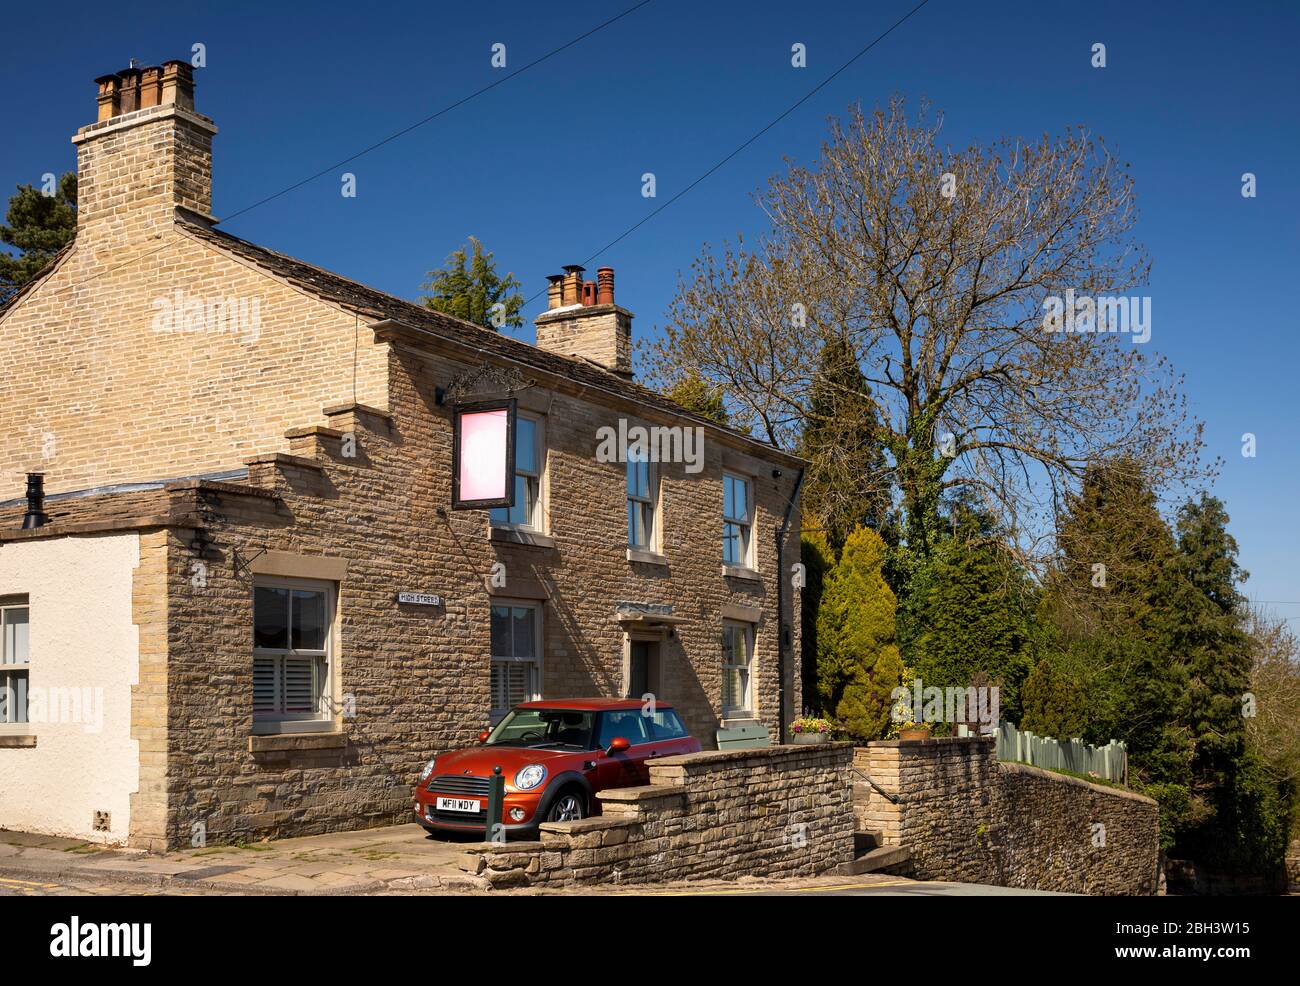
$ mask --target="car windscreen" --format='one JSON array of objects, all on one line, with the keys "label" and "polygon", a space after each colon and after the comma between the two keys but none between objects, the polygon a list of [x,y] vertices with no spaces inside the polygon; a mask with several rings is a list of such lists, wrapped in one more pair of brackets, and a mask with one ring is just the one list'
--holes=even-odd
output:
[{"label": "car windscreen", "polygon": [[492,731],[485,745],[530,748],[544,748],[593,750],[592,741],[595,713],[587,711],[552,709],[521,708],[512,710]]}]

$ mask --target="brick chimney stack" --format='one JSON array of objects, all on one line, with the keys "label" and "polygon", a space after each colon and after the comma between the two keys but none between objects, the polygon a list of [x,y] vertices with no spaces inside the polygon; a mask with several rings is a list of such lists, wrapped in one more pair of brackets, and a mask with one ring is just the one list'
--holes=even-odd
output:
[{"label": "brick chimney stack", "polygon": [[212,136],[218,131],[213,122],[195,111],[193,69],[187,61],[168,61],[159,66],[126,69],[97,79],[97,121],[80,129],[72,139],[78,153],[78,236],[129,239],[147,233],[151,227],[171,222],[178,208],[211,222],[212,176]]},{"label": "brick chimney stack", "polygon": [[614,269],[609,267],[598,268],[595,282],[583,280],[584,267],[567,264],[563,273],[548,277],[548,309],[535,319],[537,347],[560,354],[591,360],[624,377],[632,378],[631,331],[632,313],[616,304],[614,298]]}]

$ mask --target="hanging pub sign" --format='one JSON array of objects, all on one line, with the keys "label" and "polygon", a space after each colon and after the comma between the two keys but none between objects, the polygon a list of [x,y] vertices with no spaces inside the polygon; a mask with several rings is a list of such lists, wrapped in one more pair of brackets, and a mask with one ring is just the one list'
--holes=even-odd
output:
[{"label": "hanging pub sign", "polygon": [[515,481],[514,470],[514,442],[517,401],[513,398],[456,405],[453,410],[453,452],[452,509],[462,510],[513,506]]}]

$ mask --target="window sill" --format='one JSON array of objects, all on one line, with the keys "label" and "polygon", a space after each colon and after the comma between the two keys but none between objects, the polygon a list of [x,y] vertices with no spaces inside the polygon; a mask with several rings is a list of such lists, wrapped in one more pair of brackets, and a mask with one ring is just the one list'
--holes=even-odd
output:
[{"label": "window sill", "polygon": [[348,739],[346,734],[340,732],[290,733],[249,735],[249,753],[295,752],[330,749],[341,749],[347,746]]},{"label": "window sill", "polygon": [[748,581],[757,582],[761,581],[761,576],[757,570],[744,566],[725,563],[722,566],[722,573],[724,577]]},{"label": "window sill", "polygon": [[668,560],[666,556],[658,552],[641,548],[628,547],[626,551],[626,559],[631,562],[668,567]]},{"label": "window sill", "polygon": [[552,548],[556,545],[554,539],[538,532],[494,526],[490,529],[489,540],[495,542],[522,545],[541,548]]},{"label": "window sill", "polygon": [[34,748],[37,744],[37,737],[35,733],[29,732],[0,732],[0,749],[9,748]]}]

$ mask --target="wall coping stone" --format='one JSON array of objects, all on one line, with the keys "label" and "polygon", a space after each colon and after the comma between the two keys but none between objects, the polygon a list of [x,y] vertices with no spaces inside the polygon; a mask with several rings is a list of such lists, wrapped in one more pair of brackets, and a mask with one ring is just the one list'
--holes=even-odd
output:
[{"label": "wall coping stone", "polygon": [[[608,789],[600,792],[596,797],[601,801],[630,803],[650,801],[673,797],[682,797],[684,793],[680,786],[672,785],[648,785],[644,786]],[[572,825],[576,822],[568,823],[547,823],[542,825],[543,831],[555,831],[568,832],[573,830],[564,828],[556,830],[552,825]]]},{"label": "wall coping stone", "polygon": [[932,737],[928,739],[914,740],[880,740],[870,741],[866,744],[866,748],[903,748],[936,747],[942,744],[972,745],[979,744],[996,744],[996,737],[988,737],[973,736],[969,737]]},{"label": "wall coping stone", "polygon": [[357,412],[384,419],[390,423],[392,422],[392,415],[387,411],[372,406],[359,403],[348,403],[323,407],[322,412],[327,418],[348,413]]},{"label": "wall coping stone", "polygon": [[281,467],[285,466],[324,473],[324,464],[318,460],[281,452],[261,453],[245,461],[247,465],[271,464]]},{"label": "wall coping stone", "polygon": [[1051,780],[1088,788],[1098,793],[1114,795],[1153,805],[1159,804],[1153,799],[1127,788],[1109,786],[1092,782],[1085,779],[1014,761],[999,761],[997,766],[1003,773],[1036,776]]},{"label": "wall coping stone", "polygon": [[304,438],[316,436],[330,438],[342,438],[345,432],[319,425],[311,425],[302,427],[292,428],[283,433],[286,439]]},{"label": "wall coping stone", "polygon": [[775,745],[761,748],[718,751],[702,751],[695,753],[656,758],[649,764],[652,772],[659,767],[690,767],[748,760],[768,760],[810,755],[831,750],[851,749],[853,744],[846,742],[831,742],[823,744],[797,744]]}]

